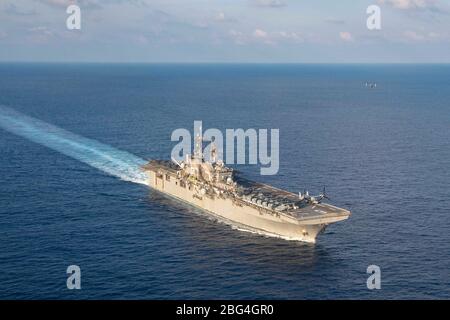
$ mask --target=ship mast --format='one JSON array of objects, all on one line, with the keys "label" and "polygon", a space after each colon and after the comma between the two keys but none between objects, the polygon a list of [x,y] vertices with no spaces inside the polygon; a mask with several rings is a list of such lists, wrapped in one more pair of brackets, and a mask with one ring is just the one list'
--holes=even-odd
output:
[{"label": "ship mast", "polygon": [[211,145],[210,150],[211,148],[210,157],[210,162],[215,164],[216,160],[217,151],[215,143],[212,140]]},{"label": "ship mast", "polygon": [[201,161],[203,159],[202,142],[202,134],[201,136],[202,129],[200,125],[199,129],[199,133],[197,133],[194,143],[194,158]]}]

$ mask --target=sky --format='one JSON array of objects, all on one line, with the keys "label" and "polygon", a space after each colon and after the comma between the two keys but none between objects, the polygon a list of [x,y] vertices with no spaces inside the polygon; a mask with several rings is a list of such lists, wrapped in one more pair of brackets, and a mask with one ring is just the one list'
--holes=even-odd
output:
[{"label": "sky", "polygon": [[[234,63],[450,63],[450,0],[213,0],[0,0],[0,61],[59,62],[119,62]],[[69,30],[66,25],[67,15],[66,10],[70,4],[77,4],[81,11],[81,30]],[[381,30],[369,30],[365,22],[369,16],[366,12],[369,5],[376,5],[380,7]]]}]

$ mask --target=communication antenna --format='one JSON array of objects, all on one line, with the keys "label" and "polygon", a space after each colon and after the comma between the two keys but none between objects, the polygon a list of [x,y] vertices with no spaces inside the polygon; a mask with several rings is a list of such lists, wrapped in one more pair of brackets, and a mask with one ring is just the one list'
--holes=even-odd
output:
[{"label": "communication antenna", "polygon": [[211,142],[211,150],[210,159],[211,163],[215,163],[216,161],[217,150],[216,146],[214,142]]},{"label": "communication antenna", "polygon": [[[202,144],[202,139],[203,141],[201,134],[198,133],[195,138],[194,145],[194,156],[195,158],[200,160],[203,159]],[[199,131],[200,133],[202,132],[202,128],[200,125]]]}]

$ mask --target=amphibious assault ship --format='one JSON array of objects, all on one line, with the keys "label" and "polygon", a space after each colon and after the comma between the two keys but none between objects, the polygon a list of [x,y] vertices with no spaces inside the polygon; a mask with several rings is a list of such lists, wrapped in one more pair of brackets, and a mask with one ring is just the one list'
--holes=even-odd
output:
[{"label": "amphibious assault ship", "polygon": [[149,186],[161,192],[202,209],[227,221],[233,222],[254,231],[281,237],[285,239],[315,243],[317,235],[323,231],[329,224],[347,219],[350,215],[350,211],[322,202],[326,198],[325,191],[317,196],[310,196],[308,192],[298,194],[276,188],[269,185],[248,180],[242,177],[231,168],[225,166],[222,160],[216,160],[216,150],[212,145],[210,161],[206,161],[203,157],[201,138],[195,142],[194,156],[187,155],[185,160],[180,162],[175,160],[151,160],[141,168],[147,173]]}]

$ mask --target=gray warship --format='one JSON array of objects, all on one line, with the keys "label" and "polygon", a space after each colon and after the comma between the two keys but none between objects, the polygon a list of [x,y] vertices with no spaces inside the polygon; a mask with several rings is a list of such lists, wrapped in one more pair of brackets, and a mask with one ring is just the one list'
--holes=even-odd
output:
[{"label": "gray warship", "polygon": [[151,160],[142,166],[142,170],[147,174],[149,187],[201,209],[232,223],[235,223],[251,230],[265,234],[280,237],[284,239],[315,243],[317,235],[324,231],[326,227],[332,223],[348,219],[350,211],[323,202],[327,197],[324,191],[317,196],[311,196],[307,191],[298,194],[276,188],[269,185],[248,180],[235,172],[232,168],[226,167],[221,159],[216,161],[216,150],[212,146],[210,162],[204,159],[201,142],[196,142],[194,151],[194,155],[187,155],[183,161],[172,160]]}]

